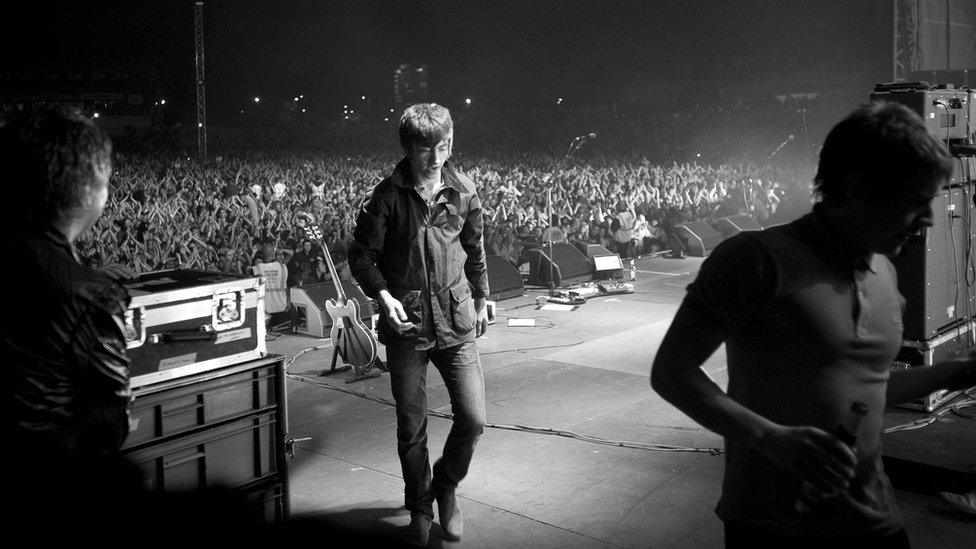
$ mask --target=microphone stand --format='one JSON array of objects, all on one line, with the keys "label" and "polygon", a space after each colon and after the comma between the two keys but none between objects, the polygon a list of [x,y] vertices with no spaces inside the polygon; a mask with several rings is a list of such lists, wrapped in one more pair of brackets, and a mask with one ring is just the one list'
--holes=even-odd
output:
[{"label": "microphone stand", "polygon": [[765,158],[762,163],[757,165],[753,169],[746,173],[743,177],[750,177],[762,168],[766,166],[769,162],[775,156],[788,144],[794,140],[794,135],[791,134]]},{"label": "microphone stand", "polygon": [[547,192],[547,198],[548,222],[549,228],[548,237],[549,265],[548,296],[553,297],[555,288],[554,279],[554,265],[552,236],[553,230],[553,214],[552,191],[550,183],[556,174],[571,157],[577,151],[581,148],[586,139],[576,136],[570,145],[564,157],[557,162],[556,165],[546,178],[544,182]]}]

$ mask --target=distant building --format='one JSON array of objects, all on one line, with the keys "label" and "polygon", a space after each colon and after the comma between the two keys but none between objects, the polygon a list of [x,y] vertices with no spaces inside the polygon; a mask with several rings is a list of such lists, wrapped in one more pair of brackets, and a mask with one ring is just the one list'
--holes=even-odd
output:
[{"label": "distant building", "polygon": [[401,63],[394,71],[394,101],[397,108],[401,110],[407,106],[415,103],[428,101],[429,95],[429,72],[426,64],[410,63]]}]

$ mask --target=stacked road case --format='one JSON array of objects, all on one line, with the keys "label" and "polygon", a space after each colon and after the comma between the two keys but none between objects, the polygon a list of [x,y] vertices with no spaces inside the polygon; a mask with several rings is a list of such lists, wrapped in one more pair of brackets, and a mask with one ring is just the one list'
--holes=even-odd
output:
[{"label": "stacked road case", "polygon": [[122,452],[142,471],[146,489],[164,492],[183,492],[217,486],[235,489],[253,503],[254,510],[266,523],[280,523],[288,518],[288,501],[286,450],[287,416],[283,357],[266,355],[265,349],[263,280],[252,277],[243,278],[203,271],[176,270],[148,273],[127,286],[132,297],[126,323],[134,400],[131,415],[130,432]]}]

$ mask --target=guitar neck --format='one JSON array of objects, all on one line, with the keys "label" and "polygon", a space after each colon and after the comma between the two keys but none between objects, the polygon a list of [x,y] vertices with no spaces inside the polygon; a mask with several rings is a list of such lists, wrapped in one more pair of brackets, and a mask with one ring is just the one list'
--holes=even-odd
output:
[{"label": "guitar neck", "polygon": [[335,266],[328,248],[323,239],[320,239],[320,243],[323,249],[329,271],[335,287],[337,295],[337,301],[341,302],[345,302],[347,298],[343,289]]},{"label": "guitar neck", "polygon": [[327,245],[322,237],[321,232],[316,229],[306,228],[305,231],[308,237],[318,242],[324,253],[329,272],[335,287],[337,296],[337,301],[341,302],[345,302],[347,298],[339,278],[338,273],[333,261]]}]

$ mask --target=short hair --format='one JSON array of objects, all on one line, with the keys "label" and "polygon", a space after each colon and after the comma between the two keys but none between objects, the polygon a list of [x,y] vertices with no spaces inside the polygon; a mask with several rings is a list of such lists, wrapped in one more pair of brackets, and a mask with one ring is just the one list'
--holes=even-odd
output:
[{"label": "short hair", "polygon": [[0,162],[11,181],[7,188],[14,193],[19,219],[52,220],[60,218],[81,206],[87,189],[102,183],[111,171],[112,144],[110,138],[91,120],[75,110],[51,109],[17,115],[0,129]]},{"label": "short hair", "polygon": [[453,122],[450,112],[447,108],[435,103],[421,103],[412,105],[404,110],[400,120],[399,129],[399,138],[403,150],[408,153],[413,150],[413,145],[419,145],[427,147],[434,147],[453,131]]},{"label": "short hair", "polygon": [[858,108],[836,125],[828,134],[820,153],[817,173],[814,180],[814,193],[824,200],[842,198],[849,177],[857,172],[865,177],[870,188],[884,195],[884,190],[891,187],[893,182],[909,179],[918,179],[926,181],[947,181],[952,175],[951,159],[944,144],[930,134],[920,116],[906,106],[896,103],[879,101]]}]

